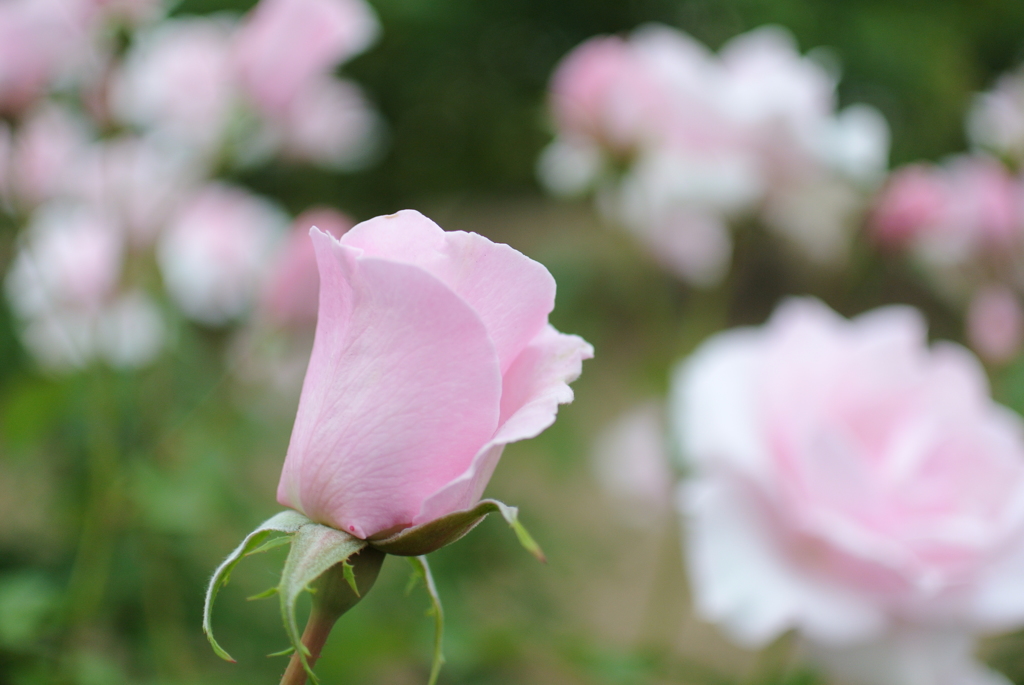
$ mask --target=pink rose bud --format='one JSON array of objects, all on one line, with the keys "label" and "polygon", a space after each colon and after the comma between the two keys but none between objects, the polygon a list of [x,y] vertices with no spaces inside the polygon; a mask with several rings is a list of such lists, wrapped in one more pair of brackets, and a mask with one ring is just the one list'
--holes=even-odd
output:
[{"label": "pink rose bud", "polygon": [[336,238],[340,237],[355,224],[349,217],[336,210],[327,207],[308,210],[295,219],[274,266],[273,266],[261,299],[261,311],[277,325],[312,328],[316,324],[319,301],[319,278],[316,253],[310,237],[310,229],[314,226]]},{"label": "pink rose bud", "polygon": [[275,205],[242,189],[218,184],[210,184],[184,204],[160,238],[157,247],[157,259],[165,286],[171,298],[189,318],[207,325],[223,325],[244,315],[259,292],[267,273],[274,245],[284,231],[288,220]]},{"label": "pink rose bud", "polygon": [[[686,513],[688,562],[698,612],[747,646],[764,645],[788,630],[797,629],[827,666],[854,651],[888,655],[863,662],[854,683],[918,682],[904,674],[922,674],[920,682],[998,682],[991,679],[945,680],[934,672],[985,672],[971,661],[971,646],[976,633],[1024,626],[1024,427],[1019,416],[991,400],[986,375],[969,351],[947,342],[928,347],[925,323],[916,309],[889,306],[846,321],[816,300],[802,299],[784,303],[764,327],[732,330],[712,337],[680,368],[675,377],[675,427],[695,476],[680,489],[680,503]],[[946,652],[942,644],[960,644],[956,652]]]},{"label": "pink rose bud", "polygon": [[337,64],[366,49],[377,36],[380,27],[372,10],[363,0],[261,0],[246,17],[233,39],[232,59],[244,87],[257,105],[271,115],[281,114],[310,83],[331,72]]},{"label": "pink rose bud", "polygon": [[511,248],[471,233],[445,231],[417,212],[408,210],[360,223],[339,240],[319,230],[311,231],[320,271],[320,306],[315,341],[278,490],[278,501],[316,521],[363,538],[428,522],[477,504],[506,444],[535,436],[553,423],[558,405],[573,399],[567,383],[579,376],[582,360],[592,356],[592,347],[577,336],[560,334],[546,320],[554,305],[555,283],[547,269]]},{"label": "pink rose bud", "polygon": [[994,363],[1001,364],[1012,360],[1020,350],[1021,344],[1024,339],[1024,318],[1019,299],[1011,289],[1002,285],[991,285],[976,293],[969,306],[966,317],[967,336],[972,348],[985,359]]},{"label": "pink rose bud", "polygon": [[886,186],[877,199],[874,210],[871,230],[878,243],[887,247],[903,247],[919,233],[937,225],[944,217],[947,205],[947,191],[941,175],[930,165],[917,164],[904,167],[893,173]]}]

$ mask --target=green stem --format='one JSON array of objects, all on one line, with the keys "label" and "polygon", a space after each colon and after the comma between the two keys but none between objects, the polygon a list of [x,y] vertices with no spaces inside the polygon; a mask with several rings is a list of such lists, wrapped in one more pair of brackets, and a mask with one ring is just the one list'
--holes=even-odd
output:
[{"label": "green stem", "polygon": [[[306,662],[311,670],[319,658],[330,633],[339,618],[357,603],[373,587],[386,554],[370,547],[366,547],[346,561],[335,565],[318,578],[313,585],[314,589],[311,612],[302,636],[302,642],[308,651]],[[288,666],[279,685],[305,685],[307,681],[307,672],[297,651],[292,655]],[[345,576],[345,563],[350,564],[350,571],[360,593],[354,593],[349,581]]]}]

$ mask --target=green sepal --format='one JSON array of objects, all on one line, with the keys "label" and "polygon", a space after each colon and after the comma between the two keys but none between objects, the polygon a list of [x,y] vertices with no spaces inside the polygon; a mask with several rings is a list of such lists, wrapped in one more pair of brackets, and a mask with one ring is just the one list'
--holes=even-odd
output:
[{"label": "green sepal", "polygon": [[421,580],[431,600],[431,608],[426,612],[434,617],[435,625],[435,637],[431,671],[428,685],[435,685],[441,669],[445,661],[443,653],[444,614],[440,598],[430,570],[429,565],[425,556],[416,556],[409,559],[415,571],[411,581]]},{"label": "green sepal", "polygon": [[211,621],[213,603],[220,588],[227,584],[232,571],[242,558],[257,551],[261,543],[273,532],[292,534],[304,525],[310,523],[309,519],[295,511],[288,510],[279,513],[269,519],[252,531],[215,571],[208,586],[204,604],[203,623],[203,630],[216,654],[227,661],[235,661],[217,642],[213,635]]},{"label": "green sepal", "polygon": [[361,597],[355,578],[353,567],[347,560],[342,562],[343,576],[357,597]]},{"label": "green sepal", "polygon": [[248,602],[249,601],[253,601],[261,599],[268,598],[274,595],[278,592],[278,587],[274,586],[264,591],[251,596],[246,598]]},{"label": "green sepal", "polygon": [[371,546],[388,554],[412,557],[425,555],[460,539],[476,526],[490,513],[499,512],[513,529],[522,546],[540,561],[546,562],[546,558],[538,545],[518,520],[518,509],[495,500],[483,500],[473,508],[456,512],[421,525],[407,528],[383,538],[376,539],[372,538],[368,541]]},{"label": "green sepal", "polygon": [[[319,683],[308,662],[309,651],[302,642],[295,615],[295,606],[298,596],[305,590],[315,591],[312,611],[332,622],[357,603],[375,582],[385,555],[377,550],[368,548],[366,542],[341,531],[319,524],[309,523],[298,530],[292,537],[292,545],[283,570],[279,587],[282,618],[291,643],[298,653],[304,669],[313,684]],[[348,562],[354,558],[355,564]]]}]

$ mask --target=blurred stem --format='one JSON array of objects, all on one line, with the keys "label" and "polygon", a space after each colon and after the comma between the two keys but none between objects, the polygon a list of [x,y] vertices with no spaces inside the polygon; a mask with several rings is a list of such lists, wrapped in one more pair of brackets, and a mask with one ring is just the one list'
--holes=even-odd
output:
[{"label": "blurred stem", "polygon": [[121,491],[121,479],[118,468],[116,407],[110,394],[109,377],[100,370],[94,376],[89,399],[92,408],[88,441],[87,470],[87,488],[77,551],[71,573],[68,590],[67,621],[68,627],[73,629],[90,621],[98,612],[107,583],[113,551],[113,527],[116,523]]},{"label": "blurred stem", "polygon": [[[366,547],[347,561],[333,566],[315,581],[310,615],[301,639],[308,651],[306,659],[309,669],[314,667],[334,625],[341,616],[361,600],[374,584],[386,554],[370,547]],[[300,655],[296,652],[292,655],[288,666],[279,685],[306,685],[307,675]],[[354,581],[359,590],[359,594],[354,593],[344,570],[345,563],[349,563]]]}]

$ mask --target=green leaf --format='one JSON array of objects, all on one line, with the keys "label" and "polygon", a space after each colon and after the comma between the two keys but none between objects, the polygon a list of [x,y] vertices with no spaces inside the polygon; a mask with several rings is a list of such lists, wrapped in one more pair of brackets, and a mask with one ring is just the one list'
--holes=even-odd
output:
[{"label": "green leaf", "polygon": [[[329,527],[308,522],[292,536],[292,545],[283,569],[279,589],[282,617],[290,642],[299,654],[305,671],[314,684],[319,682],[308,662],[308,650],[302,643],[295,615],[295,606],[298,595],[332,567],[345,561],[368,545],[365,541]],[[359,600],[356,596],[350,604]]]},{"label": "green leaf", "polygon": [[213,635],[211,623],[212,607],[219,589],[228,583],[232,571],[242,558],[257,549],[261,542],[273,532],[292,534],[299,530],[302,526],[310,523],[309,519],[295,511],[288,510],[279,513],[267,520],[250,533],[234,551],[222,562],[213,575],[208,587],[204,604],[203,623],[203,630],[216,654],[227,661],[235,661],[216,641]]},{"label": "green leaf", "polygon": [[483,500],[473,508],[453,513],[430,522],[405,529],[384,538],[368,540],[371,546],[388,554],[411,557],[424,555],[458,540],[480,523],[490,513],[498,511],[513,529],[523,547],[542,562],[546,562],[546,558],[538,545],[518,520],[518,509],[495,500]]},{"label": "green leaf", "polygon": [[295,652],[294,647],[290,646],[285,649],[275,653],[267,654],[268,658],[273,657],[285,656],[289,656]]},{"label": "green leaf", "polygon": [[443,650],[444,615],[442,605],[427,560],[425,556],[409,557],[414,569],[414,577],[421,578],[430,598],[432,605],[427,614],[434,616],[435,624],[435,633],[434,650],[431,671],[428,685],[435,685],[442,666],[445,662]]}]

